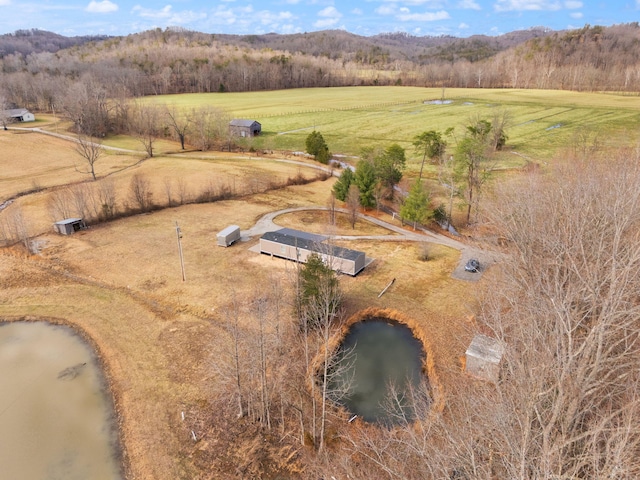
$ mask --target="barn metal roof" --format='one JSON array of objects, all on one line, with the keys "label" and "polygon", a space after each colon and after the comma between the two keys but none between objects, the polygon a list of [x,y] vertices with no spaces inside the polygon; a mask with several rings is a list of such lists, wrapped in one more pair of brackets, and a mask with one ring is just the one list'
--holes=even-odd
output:
[{"label": "barn metal roof", "polygon": [[13,118],[23,116],[28,113],[30,113],[29,110],[22,108],[18,108],[20,109],[12,109],[4,110],[2,113],[8,116]]},{"label": "barn metal roof", "polygon": [[259,126],[261,124],[260,123],[254,120],[242,119],[232,119],[229,124],[233,126],[250,127],[256,122]]},{"label": "barn metal roof", "polygon": [[83,221],[82,220],[82,218],[69,218],[67,219],[61,220],[54,223],[56,225],[66,225],[75,223]]},{"label": "barn metal roof", "polygon": [[280,230],[263,234],[261,238],[267,240],[311,251],[321,254],[354,261],[364,254],[363,252],[341,247],[325,243],[328,237],[290,229],[282,229]]}]

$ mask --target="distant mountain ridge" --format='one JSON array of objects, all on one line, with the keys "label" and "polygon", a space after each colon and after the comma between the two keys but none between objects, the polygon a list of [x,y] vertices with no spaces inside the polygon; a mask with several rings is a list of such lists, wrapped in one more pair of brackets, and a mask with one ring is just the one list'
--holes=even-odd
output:
[{"label": "distant mountain ridge", "polygon": [[103,35],[68,37],[51,32],[37,29],[31,29],[29,30],[19,30],[12,34],[8,34],[0,35],[0,58],[13,53],[19,53],[23,55],[27,55],[31,53],[36,53],[47,52],[54,53],[60,50],[85,44],[89,42],[105,40],[110,37]]},{"label": "distant mountain ridge", "polygon": [[[331,58],[339,58],[360,52],[359,55],[373,63],[391,60],[407,60],[415,62],[429,58],[460,57],[475,60],[485,58],[534,38],[545,37],[556,32],[543,27],[535,27],[530,29],[511,32],[495,37],[476,35],[464,38],[449,36],[414,36],[404,33],[384,33],[369,37],[361,36],[341,30],[329,30],[305,33],[285,34],[272,33],[257,35],[209,34],[174,28],[165,29],[174,34],[211,37],[220,42],[231,45],[245,46],[251,48],[266,48]],[[68,48],[115,38],[124,38],[99,35],[68,37],[44,30],[32,29],[30,30],[19,30],[12,34],[0,35],[0,58],[13,53],[27,54],[46,52],[53,53]],[[124,37],[146,36],[146,31]],[[156,29],[148,32],[158,33]]]}]

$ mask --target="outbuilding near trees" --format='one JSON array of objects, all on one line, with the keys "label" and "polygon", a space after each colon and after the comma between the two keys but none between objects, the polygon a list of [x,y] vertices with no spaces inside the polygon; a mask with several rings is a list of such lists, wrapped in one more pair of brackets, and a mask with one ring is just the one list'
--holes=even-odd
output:
[{"label": "outbuilding near trees", "polygon": [[7,118],[14,122],[30,122],[35,121],[35,117],[33,113],[26,109],[23,108],[19,109],[11,109],[2,111],[2,116]]},{"label": "outbuilding near trees", "polygon": [[358,274],[365,266],[366,256],[364,252],[344,248],[328,243],[328,237],[285,228],[277,231],[265,233],[260,239],[260,252],[273,256],[305,263],[312,254],[318,254],[325,264],[338,272],[354,276]]},{"label": "outbuilding near trees", "polygon": [[229,124],[229,132],[231,136],[244,137],[252,137],[260,135],[261,131],[261,124],[255,120],[241,119],[232,119]]},{"label": "outbuilding near trees", "polygon": [[499,378],[499,372],[500,364],[504,351],[504,347],[496,339],[480,334],[476,334],[466,352],[465,363],[465,371],[470,374],[483,379],[496,383]]},{"label": "outbuilding near trees", "polygon": [[86,228],[86,224],[82,218],[68,218],[63,220],[55,222],[53,226],[55,231],[60,234],[65,235],[69,235],[73,233]]},{"label": "outbuilding near trees", "polygon": [[235,225],[231,225],[220,231],[217,235],[217,242],[218,246],[228,247],[229,246],[241,238],[241,231],[239,226]]}]

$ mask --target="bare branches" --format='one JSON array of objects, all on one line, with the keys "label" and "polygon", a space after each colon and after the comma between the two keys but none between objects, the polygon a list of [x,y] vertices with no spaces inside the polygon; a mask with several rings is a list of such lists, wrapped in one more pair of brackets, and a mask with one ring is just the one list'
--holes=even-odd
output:
[{"label": "bare branches", "polygon": [[101,142],[98,138],[80,133],[77,137],[76,147],[75,148],[77,153],[83,158],[86,164],[87,171],[79,170],[76,166],[76,170],[82,173],[91,174],[94,181],[96,180],[95,165],[104,153]]}]

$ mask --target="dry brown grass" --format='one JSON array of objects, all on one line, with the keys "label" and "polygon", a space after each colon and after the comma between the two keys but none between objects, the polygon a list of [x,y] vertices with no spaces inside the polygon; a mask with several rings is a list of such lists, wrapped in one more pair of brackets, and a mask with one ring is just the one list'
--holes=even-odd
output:
[{"label": "dry brown grass", "polygon": [[329,211],[321,210],[307,210],[296,212],[286,213],[278,216],[274,219],[274,223],[284,227],[316,233],[328,235],[351,236],[376,236],[387,235],[392,236],[397,235],[397,233],[363,219],[359,218],[356,222],[353,229],[347,214],[340,212],[335,212],[335,224],[329,223]]},{"label": "dry brown grass", "polygon": [[[82,159],[75,151],[74,145],[69,141],[34,132],[12,131],[3,131],[0,137],[0,170],[2,174],[0,178],[0,203],[22,192],[43,189],[90,180],[90,176],[76,171],[83,168]],[[103,176],[135,164],[140,158],[133,155],[106,153],[96,164],[96,172],[98,176]]]},{"label": "dry brown grass", "polygon": [[[286,208],[314,205],[325,206],[334,180],[329,180],[208,204],[194,204],[129,217],[96,226],[67,238],[50,233],[50,220],[45,210],[47,192],[21,197],[18,202],[35,228],[45,246],[41,254],[28,257],[15,248],[0,250],[0,319],[36,318],[55,319],[75,326],[91,339],[100,353],[115,396],[130,477],[151,479],[206,478],[206,474],[196,470],[191,455],[205,455],[201,448],[219,448],[213,438],[194,446],[190,432],[199,425],[198,412],[207,405],[218,380],[212,366],[229,340],[220,325],[223,310],[232,295],[249,300],[276,279],[287,286],[294,264],[252,252],[257,238],[225,248],[216,246],[216,233],[231,223],[247,229],[266,213]],[[362,251],[375,260],[358,277],[340,277],[347,297],[346,310],[347,316],[368,307],[391,308],[414,320],[431,344],[434,367],[444,386],[460,373],[459,359],[472,335],[467,318],[474,309],[474,289],[480,286],[455,280],[450,275],[458,261],[460,252],[434,245],[432,261],[420,262],[421,246],[412,242],[360,240],[339,243]],[[264,160],[158,158],[114,174],[119,189],[124,190],[133,171],[145,172],[159,189],[165,177],[185,176],[193,184],[224,175],[240,183],[296,175],[300,167]],[[280,224],[317,232],[324,232],[326,212],[306,212],[279,217]],[[175,229],[176,220],[181,228],[187,282],[182,282]],[[51,171],[42,175],[53,185],[70,181],[63,173]],[[358,221],[356,233],[385,234],[379,227]],[[377,294],[395,277],[397,282],[379,299]],[[354,231],[340,223],[338,230],[350,236]],[[25,165],[25,169],[46,169],[44,165]],[[16,178],[13,189],[21,189]]]}]

